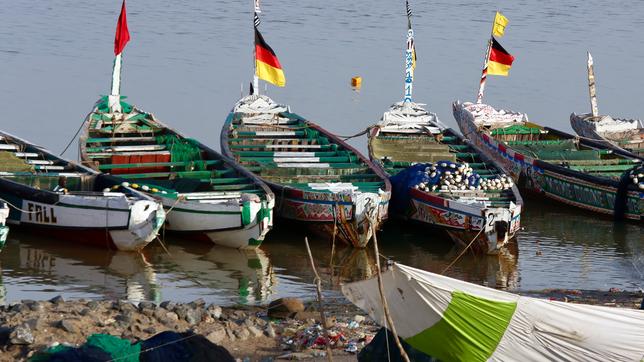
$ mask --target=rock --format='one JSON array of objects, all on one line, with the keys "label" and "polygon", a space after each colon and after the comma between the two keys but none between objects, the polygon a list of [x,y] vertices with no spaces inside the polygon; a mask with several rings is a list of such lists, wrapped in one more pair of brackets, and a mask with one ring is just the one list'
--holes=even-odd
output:
[{"label": "rock", "polygon": [[60,328],[70,333],[74,334],[79,332],[79,329],[75,322],[71,320],[67,319],[64,319],[59,322],[59,328]]},{"label": "rock", "polygon": [[24,303],[31,311],[38,312],[43,312],[45,308],[42,302],[38,301],[23,301],[23,305]]},{"label": "rock", "polygon": [[353,319],[355,321],[359,323],[363,323],[366,319],[366,317],[362,315],[355,315]]},{"label": "rock", "polygon": [[267,336],[271,338],[275,338],[276,336],[275,330],[274,329],[271,323],[268,323],[265,329],[265,332]]},{"label": "rock", "polygon": [[271,318],[279,318],[283,319],[292,317],[295,313],[304,311],[304,304],[300,299],[296,298],[280,298],[270,303],[268,309],[268,316]]},{"label": "rock", "polygon": [[319,321],[320,319],[320,314],[319,312],[307,311],[299,311],[290,317],[292,317],[292,318],[304,321],[312,320],[315,321]]},{"label": "rock", "polygon": [[161,303],[160,302],[160,307],[165,309],[169,311],[173,311],[175,309],[176,305],[177,304],[171,301],[165,301]]},{"label": "rock", "polygon": [[232,341],[236,339],[236,337],[232,330],[229,328],[227,328],[225,329],[227,337]]},{"label": "rock", "polygon": [[189,304],[190,307],[195,308],[201,308],[205,307],[206,302],[205,302],[203,298],[200,298],[190,303]]},{"label": "rock", "polygon": [[50,303],[57,305],[59,305],[65,302],[62,296],[59,295],[49,300]]},{"label": "rock", "polygon": [[26,325],[22,325],[15,328],[10,334],[9,338],[11,344],[18,345],[28,345],[34,343],[35,339],[30,328]]},{"label": "rock", "polygon": [[138,305],[138,309],[140,312],[144,312],[146,310],[152,310],[156,309],[156,304],[153,303],[148,301],[140,301]]},{"label": "rock", "polygon": [[25,313],[31,310],[30,309],[27,305],[21,303],[17,303],[13,305],[12,305],[9,310],[13,313]]},{"label": "rock", "polygon": [[206,310],[209,315],[214,319],[218,319],[221,317],[222,313],[222,308],[216,305],[211,304]]},{"label": "rock", "polygon": [[78,313],[82,316],[86,316],[90,314],[91,312],[92,311],[88,308],[84,308]]},{"label": "rock", "polygon": [[191,325],[197,324],[197,323],[201,322],[203,314],[203,313],[200,309],[196,309],[188,308],[186,311],[184,319]]},{"label": "rock", "polygon": [[90,310],[94,311],[98,309],[100,305],[98,302],[94,301],[89,301],[86,305]]},{"label": "rock", "polygon": [[247,328],[242,327],[233,331],[233,334],[239,339],[243,341],[249,338],[251,334]]},{"label": "rock", "polygon": [[143,328],[143,332],[150,334],[154,334],[153,335],[157,333],[156,329],[153,327],[149,327],[144,329]]},{"label": "rock", "polygon": [[115,323],[115,319],[111,318],[106,318],[108,319],[98,321],[97,324],[97,325],[101,327],[105,327],[111,325]]},{"label": "rock", "polygon": [[9,342],[10,336],[13,331],[13,329],[5,326],[0,326],[0,347],[5,345]]},{"label": "rock", "polygon": [[130,312],[125,312],[123,313],[118,315],[114,318],[116,322],[120,322],[126,325],[131,323],[133,314]]},{"label": "rock", "polygon": [[25,323],[31,330],[37,330],[41,322],[41,318],[39,315],[38,317],[27,320]]},{"label": "rock", "polygon": [[179,319],[179,318],[176,313],[172,312],[166,312],[162,319],[160,319],[160,322],[168,326],[174,325]]},{"label": "rock", "polygon": [[139,310],[131,303],[127,301],[121,301],[121,300],[116,303],[116,309],[117,309],[122,312],[134,312]]},{"label": "rock", "polygon": [[174,308],[174,313],[176,313],[179,319],[185,319],[190,308],[184,305],[179,305]]},{"label": "rock", "polygon": [[207,335],[206,338],[211,342],[217,344],[221,343],[226,337],[227,335],[225,328],[221,327],[217,327],[219,328],[216,328]]},{"label": "rock", "polygon": [[246,327],[250,333],[250,335],[256,338],[262,337],[263,336],[263,332],[259,329],[253,326]]}]

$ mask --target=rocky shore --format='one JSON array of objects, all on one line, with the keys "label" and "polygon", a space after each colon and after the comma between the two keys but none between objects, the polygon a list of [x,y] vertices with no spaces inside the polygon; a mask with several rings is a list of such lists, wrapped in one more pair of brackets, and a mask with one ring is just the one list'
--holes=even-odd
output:
[{"label": "rocky shore", "polygon": [[[61,296],[48,301],[35,301],[27,300],[0,307],[0,361],[26,360],[36,352],[58,344],[75,345],[83,344],[90,335],[97,333],[114,335],[134,342],[146,339],[162,331],[192,331],[225,348],[239,361],[270,361],[280,359],[296,359],[325,360],[325,339],[320,321],[319,314],[312,305],[306,305],[299,300],[286,298],[278,300],[265,307],[251,307],[247,306],[223,307],[206,303],[201,299],[188,303],[163,302],[158,305],[150,302],[131,303],[126,301],[64,300]],[[330,328],[329,339],[335,361],[355,360],[357,352],[369,343],[379,328],[369,317],[349,304],[327,302],[327,324]],[[639,308],[643,297],[642,292],[557,290],[524,293],[530,296],[579,303],[585,303],[627,308]]]}]

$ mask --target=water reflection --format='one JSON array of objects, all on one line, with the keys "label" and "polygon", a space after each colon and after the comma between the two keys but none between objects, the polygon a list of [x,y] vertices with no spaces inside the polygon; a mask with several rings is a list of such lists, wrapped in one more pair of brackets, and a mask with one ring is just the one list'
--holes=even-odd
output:
[{"label": "water reflection", "polygon": [[3,284],[8,288],[8,300],[15,300],[15,294],[20,295],[20,299],[45,299],[60,294],[78,297],[102,297],[114,299],[127,299],[135,301],[146,300],[159,301],[160,291],[154,269],[143,254],[90,249],[69,243],[63,243],[58,240],[22,233],[16,230],[13,234],[7,246],[2,252]]},{"label": "water reflection", "polygon": [[[220,305],[243,304],[263,304],[275,298],[290,296],[311,299],[315,295],[314,278],[304,243],[304,237],[308,235],[315,263],[323,280],[324,293],[327,297],[342,301],[339,289],[341,283],[368,278],[375,275],[373,248],[357,250],[338,244],[334,250],[326,238],[320,238],[296,227],[279,227],[270,233],[259,251],[242,251],[214,246],[209,243],[168,236],[163,246],[156,241],[140,254],[108,251],[78,246],[13,229],[6,247],[0,254],[2,277],[0,281],[0,303],[24,299],[48,299],[60,294],[67,298],[99,298],[161,301],[168,300],[186,302],[201,298]],[[439,231],[404,223],[389,222],[379,236],[380,253],[395,261],[437,273],[444,273],[449,276],[505,290],[537,290],[549,288],[606,289],[613,287],[632,290],[644,287],[644,244],[639,226],[634,224],[619,224],[540,201],[528,199],[522,222],[525,229],[508,249],[498,255],[478,256],[467,253],[454,262],[460,252],[445,234]]]}]

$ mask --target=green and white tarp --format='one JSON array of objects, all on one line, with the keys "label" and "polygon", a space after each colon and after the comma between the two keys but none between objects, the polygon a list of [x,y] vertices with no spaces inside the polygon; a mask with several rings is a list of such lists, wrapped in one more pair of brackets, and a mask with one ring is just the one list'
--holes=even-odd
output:
[{"label": "green and white tarp", "polygon": [[[644,361],[644,311],[568,303],[525,297],[461,281],[399,264],[394,264],[390,269],[382,274],[384,289],[393,322],[400,337],[416,349],[444,361]],[[344,295],[356,305],[371,315],[379,324],[386,326],[377,279],[373,279],[347,284],[342,287]]]}]

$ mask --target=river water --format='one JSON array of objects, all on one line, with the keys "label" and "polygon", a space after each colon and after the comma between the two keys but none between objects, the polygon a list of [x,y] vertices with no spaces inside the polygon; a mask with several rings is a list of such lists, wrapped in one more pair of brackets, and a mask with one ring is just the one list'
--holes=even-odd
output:
[{"label": "river water", "polygon": [[[501,42],[516,58],[509,77],[490,77],[485,98],[488,103],[528,112],[532,120],[570,132],[568,114],[588,110],[585,66],[587,49],[595,58],[600,112],[631,117],[644,116],[640,89],[644,81],[641,60],[644,56],[644,38],[640,33],[644,1],[493,1],[475,0],[466,2],[452,1],[412,2],[418,59],[414,92],[415,101],[426,103],[447,125],[456,126],[450,111],[452,100],[472,100],[477,92],[481,64],[495,9],[501,9],[511,21]],[[310,296],[312,278],[302,241],[307,232],[282,230],[278,226],[258,252],[246,254],[167,236],[167,252],[157,243],[147,248],[142,256],[82,248],[34,235],[12,231],[8,245],[1,255],[3,300],[40,299],[52,296],[190,300],[200,297],[220,303],[253,303],[283,295]],[[267,87],[270,96],[340,135],[354,134],[378,120],[388,105],[401,99],[403,91],[403,49],[405,45],[406,25],[403,0],[373,2],[264,0],[260,30],[279,57],[287,78],[287,88]],[[155,113],[161,120],[217,149],[220,126],[252,76],[252,21],[250,1],[209,1],[129,0],[128,19],[132,39],[124,53],[122,93],[135,105]],[[113,35],[121,1],[0,1],[0,82],[1,128],[58,152],[64,148],[99,95],[109,92],[113,56]],[[514,291],[557,287],[591,289],[638,289],[644,285],[644,242],[638,225],[617,225],[577,211],[529,200],[522,221],[525,228],[513,250],[497,258],[462,257],[446,274]],[[456,255],[446,237],[432,231],[390,222],[380,237],[382,252],[403,263],[441,273]],[[329,243],[311,239],[317,259],[332,282],[325,286],[337,295],[337,281],[370,275],[371,253],[340,250],[331,266]],[[348,80],[357,75],[364,77],[360,91],[351,90]],[[366,140],[362,138],[350,141],[364,152]],[[78,157],[74,147],[65,156]]]}]

